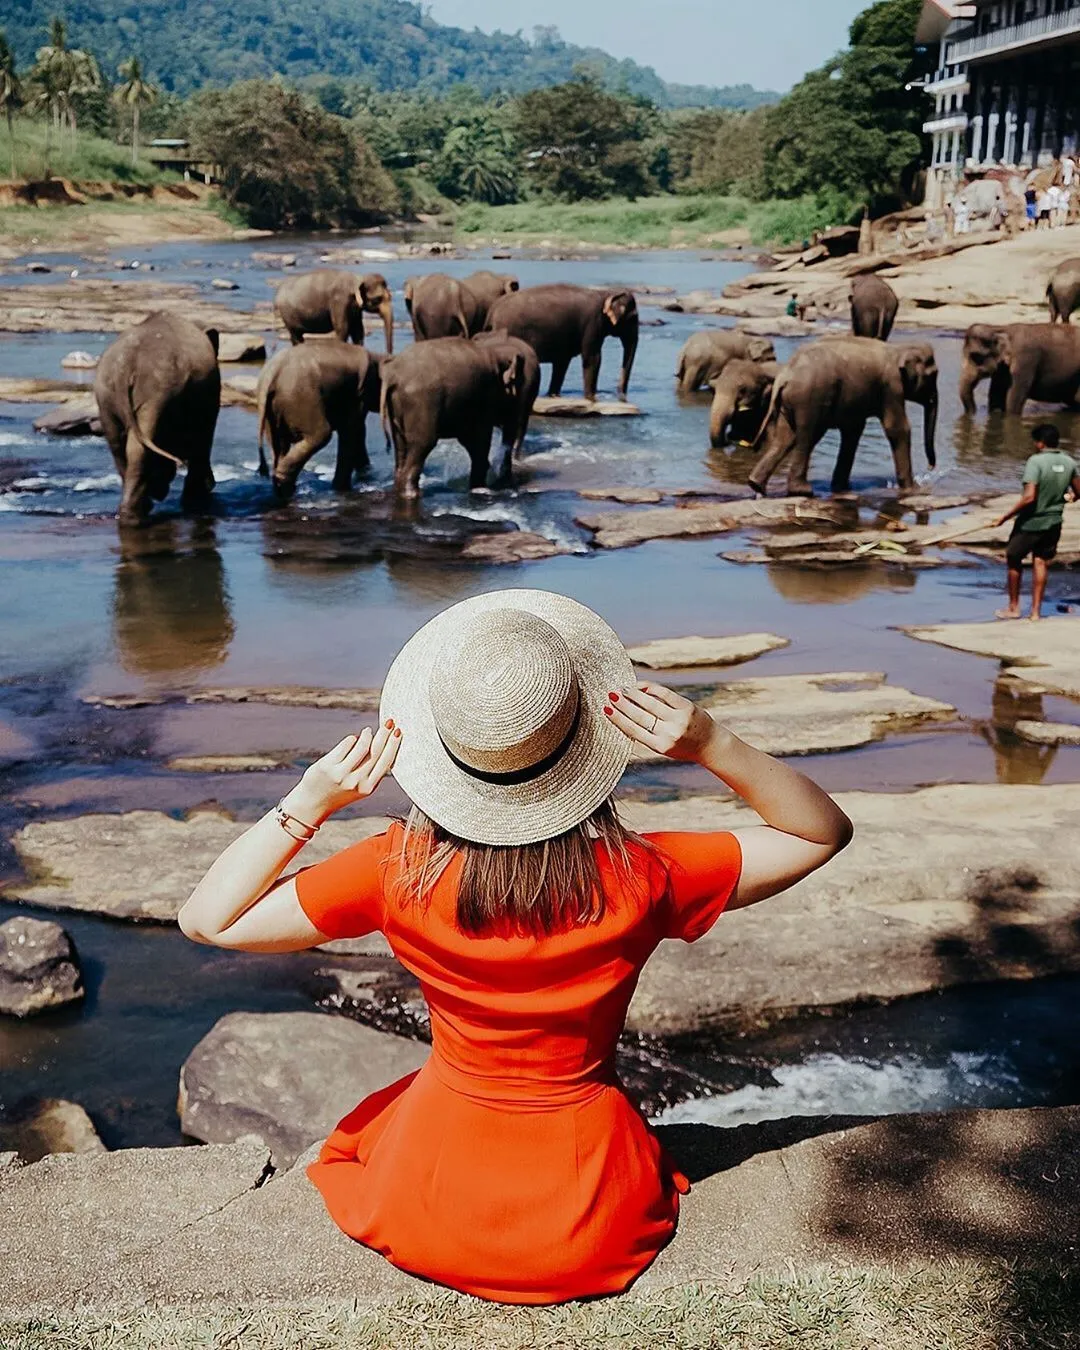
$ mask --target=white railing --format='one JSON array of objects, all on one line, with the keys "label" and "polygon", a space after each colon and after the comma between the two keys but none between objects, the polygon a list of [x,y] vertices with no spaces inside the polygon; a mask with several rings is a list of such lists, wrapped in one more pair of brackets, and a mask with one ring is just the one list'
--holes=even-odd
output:
[{"label": "white railing", "polygon": [[947,116],[923,123],[923,132],[929,136],[940,132],[957,131],[966,131],[969,125],[969,119],[966,113],[954,113]]},{"label": "white railing", "polygon": [[1080,11],[1076,8],[1050,14],[949,44],[947,48],[946,63],[950,65],[975,59],[999,51],[1028,44],[1046,37],[1063,35],[1071,32],[1080,33]]},{"label": "white railing", "polygon": [[925,84],[923,92],[930,96],[955,92],[966,92],[969,87],[969,77],[966,71],[960,73],[933,77]]}]

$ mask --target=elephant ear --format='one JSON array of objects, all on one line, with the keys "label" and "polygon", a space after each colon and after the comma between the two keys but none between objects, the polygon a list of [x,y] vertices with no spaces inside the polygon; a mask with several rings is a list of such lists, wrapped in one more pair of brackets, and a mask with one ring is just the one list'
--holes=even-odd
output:
[{"label": "elephant ear", "polygon": [[618,327],[621,322],[629,315],[636,312],[636,298],[630,290],[609,293],[604,300],[603,311],[613,327]]}]

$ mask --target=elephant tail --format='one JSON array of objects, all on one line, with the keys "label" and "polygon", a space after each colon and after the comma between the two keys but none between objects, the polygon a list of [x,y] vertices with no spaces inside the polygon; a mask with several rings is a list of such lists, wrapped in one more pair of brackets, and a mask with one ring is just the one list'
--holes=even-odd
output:
[{"label": "elephant tail", "polygon": [[454,317],[460,326],[462,338],[468,339],[471,335],[469,322],[466,316],[463,300],[463,288],[461,282],[455,282],[453,288],[455,307]]},{"label": "elephant tail", "polygon": [[129,382],[127,389],[127,409],[129,416],[129,425],[134,432],[143,448],[160,456],[169,461],[176,466],[182,468],[186,467],[185,461],[156,444],[151,438],[144,433],[139,423],[137,413],[134,406],[133,390]]},{"label": "elephant tail", "polygon": [[385,439],[385,448],[388,454],[393,447],[392,430],[393,409],[392,404],[391,392],[388,382],[384,380],[381,386],[379,411],[381,424]]}]

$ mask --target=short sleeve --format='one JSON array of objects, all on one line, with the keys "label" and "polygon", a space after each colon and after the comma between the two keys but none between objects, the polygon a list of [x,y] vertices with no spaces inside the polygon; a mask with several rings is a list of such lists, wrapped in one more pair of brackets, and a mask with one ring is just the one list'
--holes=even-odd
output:
[{"label": "short sleeve", "polygon": [[1025,484],[1037,484],[1041,481],[1040,467],[1038,461],[1037,456],[1032,456],[1027,460],[1024,471],[1022,482]]},{"label": "short sleeve", "polygon": [[326,860],[298,873],[295,881],[297,896],[302,909],[315,927],[329,938],[334,939],[365,936],[382,928],[384,921],[383,872],[390,846],[390,833],[383,833],[345,849]]},{"label": "short sleeve", "polygon": [[730,902],[740,879],[742,867],[742,851],[737,837],[729,832],[719,833],[665,833],[646,836],[659,853],[667,868],[667,890],[660,904],[662,936],[694,943],[711,928]]}]

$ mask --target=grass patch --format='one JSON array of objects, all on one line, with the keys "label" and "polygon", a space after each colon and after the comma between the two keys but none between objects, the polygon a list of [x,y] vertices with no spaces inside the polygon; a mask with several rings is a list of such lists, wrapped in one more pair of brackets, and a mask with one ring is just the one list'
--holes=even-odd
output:
[{"label": "grass patch", "polygon": [[487,1350],[657,1350],[871,1350],[1076,1350],[1080,1345],[1080,1271],[1044,1265],[1021,1269],[1003,1264],[946,1261],[899,1271],[821,1269],[779,1278],[760,1278],[730,1292],[692,1287],[551,1309],[506,1309],[438,1290],[367,1310],[357,1305],[187,1311],[160,1307],[118,1321],[89,1315],[0,1324],[2,1350],[271,1350],[453,1350],[483,1346]]},{"label": "grass patch", "polygon": [[[174,181],[176,176],[157,169],[147,161],[145,148],[140,151],[140,161],[135,167],[131,165],[130,148],[80,130],[73,149],[67,131],[55,138],[50,160],[52,176],[85,181],[114,181],[147,184]],[[19,116],[15,121],[15,159],[19,178],[36,180],[45,178],[47,129],[44,123]],[[5,126],[0,133],[0,176],[6,177],[10,172],[10,149]]]},{"label": "grass patch", "polygon": [[583,244],[645,248],[704,247],[721,242],[734,231],[745,231],[755,244],[800,242],[817,230],[849,219],[851,205],[833,195],[759,203],[735,196],[655,196],[632,202],[620,199],[572,204],[531,202],[495,208],[474,203],[461,208],[455,219],[455,235],[466,242],[515,239],[527,244],[546,239],[559,246]]}]

